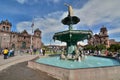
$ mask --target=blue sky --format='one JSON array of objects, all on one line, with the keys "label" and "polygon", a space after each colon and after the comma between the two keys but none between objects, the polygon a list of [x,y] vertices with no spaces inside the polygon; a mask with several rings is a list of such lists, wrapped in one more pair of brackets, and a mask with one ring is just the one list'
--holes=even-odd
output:
[{"label": "blue sky", "polygon": [[76,25],[74,25],[74,29],[83,30],[87,30],[91,29],[93,32],[94,33],[99,33],[100,29],[103,25],[107,27],[110,40],[111,39],[115,39],[116,41],[120,41],[120,0],[0,0],[0,21],[8,19],[12,24],[12,31],[20,32],[24,30],[25,28],[31,35],[31,26],[33,20],[34,22],[34,29],[39,28],[42,32],[42,42],[45,44],[50,44],[51,39],[52,40],[51,44],[65,44],[57,41],[55,43],[52,39],[53,34],[56,32],[58,32],[63,31],[68,29],[68,27],[63,25],[61,22],[62,19],[67,16],[67,7],[63,5],[65,4],[63,3],[67,3],[71,5],[72,5],[74,15],[79,17],[81,21]]}]

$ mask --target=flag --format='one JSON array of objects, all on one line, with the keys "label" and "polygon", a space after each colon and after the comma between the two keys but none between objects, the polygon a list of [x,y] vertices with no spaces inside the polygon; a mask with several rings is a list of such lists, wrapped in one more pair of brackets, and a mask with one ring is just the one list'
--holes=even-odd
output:
[{"label": "flag", "polygon": [[33,29],[34,23],[33,21],[31,26]]},{"label": "flag", "polygon": [[31,25],[32,31],[33,34],[33,29],[34,23],[33,21]]}]

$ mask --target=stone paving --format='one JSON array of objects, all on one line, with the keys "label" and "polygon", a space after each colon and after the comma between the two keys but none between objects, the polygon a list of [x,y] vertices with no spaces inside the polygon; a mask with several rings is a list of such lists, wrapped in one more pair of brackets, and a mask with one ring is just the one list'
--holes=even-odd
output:
[{"label": "stone paving", "polygon": [[11,57],[5,60],[3,59],[3,55],[0,55],[0,80],[59,80],[53,77],[47,73],[43,72],[39,70],[36,70],[29,68],[27,64],[29,63],[27,61],[31,60],[39,56],[40,57],[47,57],[45,56],[44,56],[36,54],[36,55],[25,54],[19,55],[21,54],[15,54],[15,56],[13,57]]},{"label": "stone paving", "polygon": [[36,55],[24,54],[20,55],[22,54],[15,54],[15,56],[11,57],[10,57],[7,59],[3,59],[3,55],[0,55],[0,71],[7,68],[8,67],[13,65],[19,63],[30,60],[35,59],[33,58],[40,56],[38,54]]}]

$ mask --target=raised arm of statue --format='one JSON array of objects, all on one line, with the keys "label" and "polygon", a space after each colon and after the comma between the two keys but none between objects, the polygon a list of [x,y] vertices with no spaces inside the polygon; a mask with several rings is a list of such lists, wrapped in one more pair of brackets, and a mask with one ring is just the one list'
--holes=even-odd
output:
[{"label": "raised arm of statue", "polygon": [[73,12],[72,7],[71,5],[65,3],[64,5],[68,7],[68,16],[73,16]]}]

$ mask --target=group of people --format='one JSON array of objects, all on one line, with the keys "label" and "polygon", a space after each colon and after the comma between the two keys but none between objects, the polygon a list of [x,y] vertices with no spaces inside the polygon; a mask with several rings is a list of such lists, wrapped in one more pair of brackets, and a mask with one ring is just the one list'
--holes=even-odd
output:
[{"label": "group of people", "polygon": [[[3,48],[5,49],[0,49],[0,54],[4,56],[4,59],[8,59],[6,58],[14,56],[15,51],[13,50],[15,49],[10,49],[10,50],[7,48]],[[34,49],[26,52],[25,50],[25,52],[21,50],[19,51],[18,49],[18,54],[19,52],[21,56],[23,53],[30,53],[32,56],[32,54],[36,54],[37,52],[38,51],[39,51],[39,54],[42,54],[44,57],[45,53],[45,48],[40,48],[42,49],[36,50],[38,49]],[[21,55],[21,53],[22,53],[22,54]]]},{"label": "group of people", "polygon": [[45,48],[41,48],[39,49],[33,48],[35,49],[30,49],[26,51],[21,51],[24,53],[28,53],[32,55],[35,54],[39,53],[40,54],[45,55]]},{"label": "group of people", "polygon": [[[24,53],[30,53],[32,55],[33,54],[37,54],[37,51],[40,55],[41,53],[44,57],[45,53],[45,48],[40,48],[42,49],[34,49],[30,50],[32,49],[26,50],[18,50],[18,54],[22,55]],[[0,54],[4,56],[3,58],[6,59],[9,57],[15,56],[14,55],[15,52],[14,49],[3,48],[5,49],[0,49]]]},{"label": "group of people", "polygon": [[14,56],[14,49],[8,50],[10,49],[6,48],[2,50],[1,49],[1,54],[5,55],[4,56],[4,59],[7,59],[9,57]]},{"label": "group of people", "polygon": [[120,54],[117,50],[117,52],[110,52],[106,50],[104,53],[106,56],[119,58],[120,60]]},{"label": "group of people", "polygon": [[35,49],[21,49],[17,50],[17,53],[21,55],[25,54],[26,53],[31,55],[40,54],[45,55],[45,48],[41,48],[39,49],[33,48]]}]

